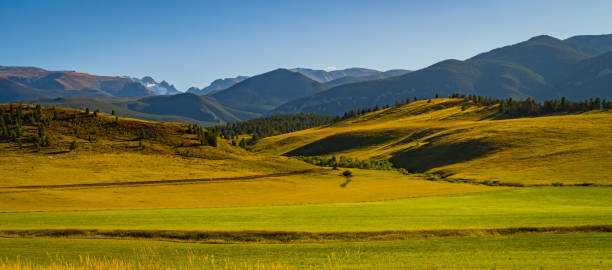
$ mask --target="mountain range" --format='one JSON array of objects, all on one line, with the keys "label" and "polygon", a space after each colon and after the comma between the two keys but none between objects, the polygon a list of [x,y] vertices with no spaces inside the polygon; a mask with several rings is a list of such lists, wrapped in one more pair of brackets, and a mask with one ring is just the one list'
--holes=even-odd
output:
[{"label": "mountain range", "polygon": [[[299,73],[313,80],[323,84],[325,88],[331,88],[342,84],[361,81],[373,80],[402,75],[408,72],[407,70],[398,69],[381,72],[376,70],[361,68],[351,68],[340,70],[335,70],[329,71],[304,68],[292,68],[290,71]],[[229,88],[249,78],[249,76],[237,76],[239,77],[219,79],[214,81],[207,87],[200,89],[196,87],[190,87],[186,92],[200,95],[204,95]]]},{"label": "mountain range", "polygon": [[306,112],[333,115],[341,114],[347,110],[377,105],[392,104],[397,100],[403,100],[408,97],[427,98],[433,97],[437,93],[445,97],[455,92],[507,98],[523,99],[529,97],[539,99],[567,97],[580,100],[591,97],[612,98],[612,55],[612,34],[602,36],[579,36],[561,40],[548,36],[538,36],[523,42],[482,53],[464,61],[458,60],[446,60],[425,68],[401,76],[384,79],[340,85],[319,93],[283,104],[270,113],[287,113]]},{"label": "mountain range", "polygon": [[237,76],[239,77],[230,78],[218,79],[214,81],[208,86],[201,89],[194,87],[189,88],[186,92],[188,93],[192,93],[200,95],[204,95],[220,90],[228,88],[236,84],[241,82],[246,79],[250,77],[247,76]]},{"label": "mountain range", "polygon": [[397,100],[404,100],[408,97],[429,98],[435,95],[448,96],[454,92],[504,98],[523,99],[529,97],[539,100],[564,97],[575,100],[593,97],[612,99],[612,35],[577,36],[562,40],[545,35],[532,38],[526,41],[485,52],[465,60],[448,59],[416,71],[400,70],[379,71],[371,69],[355,68],[328,71],[303,68],[279,69],[250,77],[243,76],[215,80],[208,86],[202,89],[194,87],[188,89],[189,95],[183,94],[166,81],[158,82],[148,76],[141,79],[115,76],[100,76],[70,71],[49,71],[34,67],[0,67],[0,102],[43,99],[47,101],[60,98],[64,104],[73,99],[77,105],[90,97],[98,103],[102,102],[119,106],[132,114],[169,115],[213,123],[233,122],[262,115],[306,112],[330,115],[340,115],[348,110],[379,105],[392,104]]},{"label": "mountain range", "polygon": [[329,71],[321,70],[316,70],[305,68],[294,68],[289,71],[300,73],[311,79],[321,83],[326,83],[338,79],[345,77],[363,77],[373,75],[380,73],[380,71],[370,69],[360,68],[351,68],[340,70],[333,70]]},{"label": "mountain range", "polygon": [[2,102],[18,101],[29,96],[41,97],[132,97],[152,95],[153,93],[141,84],[129,78],[116,76],[100,76],[72,71],[50,71],[34,67],[2,67],[0,69],[0,79],[5,87],[0,89],[3,97],[8,97],[10,98],[0,100]]}]

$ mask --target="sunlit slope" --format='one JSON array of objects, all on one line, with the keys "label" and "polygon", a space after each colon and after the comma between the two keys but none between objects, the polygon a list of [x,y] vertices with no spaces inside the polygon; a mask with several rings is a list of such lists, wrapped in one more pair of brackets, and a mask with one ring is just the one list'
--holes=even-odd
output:
[{"label": "sunlit slope", "polygon": [[[49,146],[44,145],[37,149],[35,139],[39,131],[36,123],[30,123],[27,116],[23,124],[20,148],[16,142],[7,138],[0,138],[0,183],[0,187],[32,185],[46,185],[168,180],[202,178],[234,177],[308,170],[316,167],[289,158],[257,155],[231,145],[226,140],[219,138],[217,147],[200,145],[196,134],[189,133],[187,124],[144,121],[101,114],[95,116],[91,111],[88,115],[85,111],[62,108],[42,108],[42,115],[51,119],[49,125],[45,125],[44,133],[49,139]],[[31,105],[23,113],[28,116],[34,110]],[[8,114],[10,105],[0,105]],[[73,142],[76,149],[70,149]]]},{"label": "sunlit slope", "polygon": [[480,181],[497,181],[509,183],[538,184],[550,184],[558,182],[568,184],[594,183],[599,184],[612,184],[612,112],[593,111],[581,114],[497,120],[497,105],[486,107],[478,107],[459,99],[435,99],[430,102],[420,101],[372,113],[330,126],[310,129],[263,139],[253,147],[254,151],[290,156],[295,155],[351,156],[363,159],[389,159],[394,165],[416,172],[438,173],[445,177],[470,179]]}]

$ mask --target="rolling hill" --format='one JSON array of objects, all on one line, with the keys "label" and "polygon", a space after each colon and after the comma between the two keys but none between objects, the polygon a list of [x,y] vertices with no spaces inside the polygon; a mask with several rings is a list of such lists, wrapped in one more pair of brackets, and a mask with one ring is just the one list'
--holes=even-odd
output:
[{"label": "rolling hill", "polygon": [[223,105],[235,109],[257,113],[264,113],[284,103],[295,99],[312,95],[323,90],[324,85],[308,78],[300,73],[290,71],[286,69],[278,69],[263,74],[251,77],[227,89],[216,92],[209,96],[213,98]]},{"label": "rolling hill", "polygon": [[189,123],[196,123],[204,126],[208,126],[222,124],[229,122],[234,122],[255,117],[255,114],[225,108],[209,97],[186,93],[175,95],[166,95],[137,98],[111,99],[105,98],[64,98],[33,100],[27,100],[26,103],[33,104],[40,104],[46,106],[64,107],[81,109],[88,108],[92,110],[98,109],[103,112],[109,114],[114,110],[120,117],[128,117],[154,121],[159,121]]},{"label": "rolling hill", "polygon": [[[136,82],[129,78],[123,77],[98,76],[72,71],[50,71],[34,67],[0,67],[0,78],[6,79],[20,84],[27,88],[45,90],[37,92],[42,94],[38,98],[51,97],[73,97],[77,96],[82,97],[135,97],[152,95],[153,93],[140,83]],[[12,101],[28,98],[31,98],[32,91],[23,90],[17,91],[14,88]],[[0,100],[0,102],[9,102],[9,100]],[[22,95],[20,91],[24,91]]]},{"label": "rolling hill", "polygon": [[[409,73],[399,77],[341,85],[313,95],[286,103],[275,109],[272,113],[286,113],[307,112],[332,115],[338,115],[348,110],[377,105],[392,104],[397,100],[403,100],[407,97],[430,98],[437,92],[443,97],[455,92],[467,93],[504,98],[509,97],[520,99],[531,97],[536,99],[559,98],[566,95],[576,99],[582,99],[597,96],[608,99],[612,98],[612,93],[605,84],[610,75],[604,71],[612,65],[608,56],[598,54],[610,49],[609,43],[612,39],[612,35],[600,36],[575,37],[565,40],[561,40],[548,36],[538,36],[523,42],[486,52],[464,61],[456,60],[446,60],[420,70]],[[594,77],[583,76],[585,66],[592,62],[597,62],[600,69],[595,74],[600,75],[594,81],[578,81]],[[576,85],[582,86],[576,90]]]},{"label": "rolling hill", "polygon": [[26,99],[46,98],[63,97],[77,97],[81,96],[104,97],[109,97],[109,94],[97,90],[85,89],[80,91],[60,90],[48,90],[32,88],[11,80],[4,78],[0,78],[0,102],[14,102]]},{"label": "rolling hill", "polygon": [[251,149],[257,152],[293,156],[343,156],[375,160],[388,160],[396,166],[413,172],[432,173],[451,179],[467,179],[480,182],[489,181],[535,185],[557,182],[568,184],[596,183],[609,185],[606,175],[611,175],[612,161],[608,155],[612,150],[609,137],[600,134],[612,134],[612,111],[595,111],[579,114],[506,119],[498,119],[498,105],[478,106],[462,99],[434,99],[430,102],[420,101],[367,114],[358,118],[346,120],[329,126],[309,129],[262,139]]}]

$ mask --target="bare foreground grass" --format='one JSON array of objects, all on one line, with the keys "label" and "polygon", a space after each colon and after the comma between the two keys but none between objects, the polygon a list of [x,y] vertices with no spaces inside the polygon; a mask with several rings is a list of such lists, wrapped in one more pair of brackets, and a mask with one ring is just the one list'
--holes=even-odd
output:
[{"label": "bare foreground grass", "polygon": [[400,241],[364,242],[349,242],[318,244],[247,244],[225,245],[132,240],[51,239],[47,238],[15,239],[8,238],[0,239],[0,257],[4,258],[0,264],[0,269],[22,270],[39,269],[59,270],[70,269],[257,269],[494,269],[609,269],[612,265],[612,235],[608,233],[581,233],[577,234],[535,234],[510,236],[432,239]]}]

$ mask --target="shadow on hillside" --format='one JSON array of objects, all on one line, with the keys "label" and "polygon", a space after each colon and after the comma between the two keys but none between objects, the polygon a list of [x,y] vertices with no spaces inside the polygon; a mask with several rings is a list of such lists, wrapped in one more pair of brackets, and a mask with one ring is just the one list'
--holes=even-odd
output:
[{"label": "shadow on hillside", "polygon": [[425,172],[431,169],[443,166],[472,160],[493,152],[496,148],[493,144],[479,140],[470,140],[461,142],[449,144],[438,144],[432,143],[416,148],[407,149],[397,153],[390,159],[394,166],[405,169],[411,172]]},{"label": "shadow on hillside", "polygon": [[357,133],[355,132],[339,134],[330,136],[293,150],[284,154],[286,156],[312,156],[323,155],[348,150],[368,146],[381,144],[395,139],[399,136],[391,131],[384,131],[386,132],[374,133]]}]

